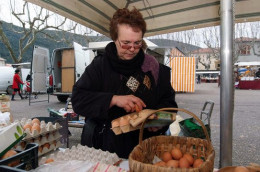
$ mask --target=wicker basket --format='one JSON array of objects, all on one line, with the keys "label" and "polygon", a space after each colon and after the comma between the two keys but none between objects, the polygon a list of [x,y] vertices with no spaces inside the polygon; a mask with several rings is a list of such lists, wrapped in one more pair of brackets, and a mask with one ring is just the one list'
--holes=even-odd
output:
[{"label": "wicker basket", "polygon": [[[202,121],[194,114],[184,109],[174,108],[164,108],[156,111],[156,112],[163,111],[175,110],[184,112],[190,115],[199,122],[202,127],[204,132],[206,135],[206,140],[198,138],[185,137],[169,136],[158,136],[152,137],[142,141],[143,137],[143,130],[146,119],[143,123],[140,130],[139,139],[139,143],[132,151],[129,156],[129,167],[131,172],[208,172],[213,171],[214,165],[215,152],[211,143],[209,136],[205,127]],[[189,153],[195,158],[200,158],[204,159],[204,163],[198,168],[178,168],[162,167],[151,165],[155,155],[160,158],[165,151],[169,151],[175,147],[179,148],[183,153]]]},{"label": "wicker basket", "polygon": [[[249,172],[260,172],[260,165],[254,163],[250,163],[250,165],[245,167],[246,168],[247,168]],[[219,169],[219,171],[217,172],[234,172],[234,171],[237,166],[230,166],[226,167]]]}]

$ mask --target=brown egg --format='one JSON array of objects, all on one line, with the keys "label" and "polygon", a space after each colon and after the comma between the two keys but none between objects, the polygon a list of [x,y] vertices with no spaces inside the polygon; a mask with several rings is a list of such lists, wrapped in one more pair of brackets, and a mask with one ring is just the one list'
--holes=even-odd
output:
[{"label": "brown egg", "polygon": [[50,148],[50,144],[49,143],[45,143],[43,146],[43,149],[45,146],[48,150]]},{"label": "brown egg", "polygon": [[181,150],[177,148],[173,148],[171,152],[171,154],[173,158],[173,159],[178,160],[181,158],[182,158],[182,154]]},{"label": "brown egg", "polygon": [[122,117],[121,117],[119,122],[120,126],[124,126],[129,124],[129,122],[126,118]]},{"label": "brown egg", "polygon": [[34,123],[31,129],[32,131],[37,130],[38,132],[39,134],[41,130],[40,125],[39,125],[36,123]]},{"label": "brown egg", "polygon": [[166,164],[167,167],[171,167],[178,168],[179,166],[179,161],[175,160],[169,160]]},{"label": "brown egg", "polygon": [[166,166],[166,163],[164,161],[160,161],[156,163],[153,165],[160,166]]},{"label": "brown egg", "polygon": [[56,146],[57,143],[55,139],[53,142],[53,143],[56,148]]},{"label": "brown egg", "polygon": [[119,127],[120,125],[118,120],[114,120],[113,122],[112,120],[112,128]]},{"label": "brown egg", "polygon": [[179,167],[182,168],[189,168],[190,166],[189,162],[186,158],[182,157],[179,161]]},{"label": "brown egg", "polygon": [[14,150],[10,150],[6,152],[1,158],[1,159],[5,159],[12,156],[16,155],[18,153]]},{"label": "brown egg", "polygon": [[39,126],[40,124],[40,120],[36,118],[35,117],[32,121],[32,124],[37,123]]},{"label": "brown egg", "polygon": [[42,153],[42,148],[43,150],[42,146],[39,146],[38,149],[39,152]]},{"label": "brown egg", "polygon": [[242,166],[239,166],[235,168],[234,171],[235,172],[249,172],[249,171],[246,167]]},{"label": "brown egg", "polygon": [[182,156],[187,159],[190,165],[192,165],[194,161],[194,158],[188,153],[186,153]]},{"label": "brown egg", "polygon": [[162,156],[162,160],[165,162],[169,162],[167,161],[172,160],[172,156],[170,152],[164,152]]},{"label": "brown egg", "polygon": [[31,133],[31,131],[32,125],[30,124],[25,124],[23,127],[25,131],[28,127]]},{"label": "brown egg", "polygon": [[51,158],[50,158],[46,160],[45,163],[50,163],[55,161]]},{"label": "brown egg", "polygon": [[195,160],[193,164],[193,168],[198,168],[202,165],[204,161],[201,159],[199,158]]},{"label": "brown egg", "polygon": [[20,144],[23,150],[25,148],[26,144],[26,142],[25,141],[21,141]]},{"label": "brown egg", "polygon": [[157,115],[155,114],[153,114],[149,116],[148,119],[157,119]]},{"label": "brown egg", "polygon": [[[10,150],[8,151],[3,155],[1,159],[5,159],[13,156],[17,154],[18,153],[14,150]],[[12,167],[17,166],[20,162],[20,160],[17,160],[12,162],[7,164],[8,166]]]}]

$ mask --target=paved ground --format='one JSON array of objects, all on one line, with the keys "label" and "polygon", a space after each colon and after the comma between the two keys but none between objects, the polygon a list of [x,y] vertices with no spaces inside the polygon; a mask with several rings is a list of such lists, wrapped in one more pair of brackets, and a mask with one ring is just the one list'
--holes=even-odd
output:
[{"label": "paved ground", "polygon": [[[259,135],[260,127],[260,103],[259,99],[260,95],[260,90],[235,90],[233,125],[233,165],[247,165],[252,162],[260,164],[260,133]],[[211,118],[212,142],[216,152],[215,163],[215,167],[218,168],[219,164],[219,154],[220,122],[220,90],[216,83],[203,83],[199,85],[196,85],[196,89],[195,93],[176,93],[176,100],[180,108],[186,109],[198,115],[199,115],[206,100],[212,100],[215,104]],[[22,100],[16,95],[17,101],[11,102],[11,108],[14,118],[19,119],[23,117],[30,118],[38,116],[49,116],[47,108],[59,109],[65,107],[65,104],[58,102],[55,96],[50,96],[50,102],[39,102],[33,103],[29,106],[28,100]],[[77,144],[80,142],[81,129],[77,129],[71,128],[72,135],[70,138],[70,146]],[[47,100],[47,95],[39,95],[38,99],[31,101],[40,101]]]}]

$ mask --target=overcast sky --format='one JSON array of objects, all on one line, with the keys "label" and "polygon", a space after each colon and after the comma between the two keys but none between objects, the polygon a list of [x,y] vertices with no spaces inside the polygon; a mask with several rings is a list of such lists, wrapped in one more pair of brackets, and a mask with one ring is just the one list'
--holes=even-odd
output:
[{"label": "overcast sky", "polygon": [[[20,26],[18,21],[12,16],[9,3],[10,3],[10,0],[0,0],[0,20],[1,20],[18,25]],[[201,47],[204,47],[203,41],[201,37],[202,35],[200,31],[204,29],[198,29],[193,33],[197,35],[195,39],[197,43],[195,43]],[[16,8],[21,10],[24,2],[23,0],[11,0],[15,5]],[[165,38],[177,40],[174,38],[179,37],[180,34],[178,33],[172,33],[170,37],[169,38],[169,33],[168,36],[162,35],[164,36],[158,36],[158,38]],[[75,33],[83,34],[83,31],[84,33],[86,29],[87,28],[81,25],[78,25],[78,31]],[[258,24],[256,26],[255,30],[260,30],[259,25],[260,27],[259,21]],[[188,42],[181,40],[176,39],[179,41],[183,42],[190,43],[194,44],[194,42]],[[52,21],[55,26],[53,18],[50,22],[49,20],[48,23],[52,23]],[[95,35],[98,33],[94,32],[90,32],[93,34],[90,35]],[[59,15],[55,15],[55,21],[57,21],[57,16]],[[33,9],[29,11],[32,13],[33,13],[34,10]],[[256,37],[260,38],[259,37],[259,31]],[[248,28],[249,25],[245,27]],[[89,31],[87,31],[88,32],[89,34]],[[199,41],[197,40],[200,39]],[[70,23],[72,23],[71,21]],[[183,35],[182,33],[181,35]]]},{"label": "overcast sky", "polygon": [[[0,19],[4,21],[11,22],[11,15],[9,5],[9,0],[0,0]],[[20,3],[21,0],[17,0],[17,3]]]}]

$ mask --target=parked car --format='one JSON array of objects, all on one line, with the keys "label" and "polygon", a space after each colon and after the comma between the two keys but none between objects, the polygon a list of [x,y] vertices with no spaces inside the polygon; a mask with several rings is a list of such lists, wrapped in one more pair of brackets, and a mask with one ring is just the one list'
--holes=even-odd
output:
[{"label": "parked car", "polygon": [[7,66],[0,66],[0,92],[6,92],[8,94],[12,94],[13,91],[12,86],[13,78],[15,69],[13,67]]}]

